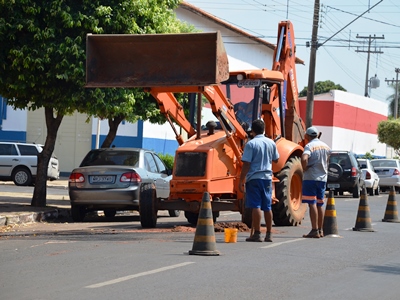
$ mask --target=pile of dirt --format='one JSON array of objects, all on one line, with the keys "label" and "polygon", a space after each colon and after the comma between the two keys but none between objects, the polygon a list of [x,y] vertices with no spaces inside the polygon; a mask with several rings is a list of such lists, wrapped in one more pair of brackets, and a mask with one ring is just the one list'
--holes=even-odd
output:
[{"label": "pile of dirt", "polygon": [[[217,232],[224,232],[224,228],[237,228],[239,233],[240,232],[246,232],[250,231],[249,227],[245,224],[241,222],[218,222],[214,224],[214,231]],[[196,230],[196,226],[192,226],[188,225],[189,226],[175,226],[170,230],[173,232],[195,232]]]},{"label": "pile of dirt", "polygon": [[237,228],[238,230],[238,232],[246,232],[250,231],[250,229],[245,223],[241,222],[218,222],[214,224],[215,232],[223,232],[224,230],[224,228]]}]

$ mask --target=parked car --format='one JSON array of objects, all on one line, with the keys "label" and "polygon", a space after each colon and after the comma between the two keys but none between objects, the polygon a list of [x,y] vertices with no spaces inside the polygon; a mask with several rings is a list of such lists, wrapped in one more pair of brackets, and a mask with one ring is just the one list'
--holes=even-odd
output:
[{"label": "parked car", "polygon": [[379,185],[382,192],[389,190],[391,186],[395,187],[396,191],[400,191],[400,160],[396,159],[375,159],[370,162],[374,168],[380,179]]},{"label": "parked car", "polygon": [[362,185],[363,184],[361,176],[362,173],[358,162],[355,156],[352,152],[346,151],[336,151],[332,150],[330,155],[328,169],[328,174],[327,189],[332,190],[336,193],[343,195],[343,192],[348,192],[352,194],[353,198],[359,198]]},{"label": "parked car", "polygon": [[356,160],[359,162],[362,173],[362,179],[368,192],[370,196],[377,195],[379,195],[380,192],[379,181],[380,180],[378,175],[375,171],[374,167],[369,159],[361,159],[361,158]]},{"label": "parked car", "polygon": [[[155,198],[167,198],[169,194],[169,182],[171,178],[171,171],[167,169],[162,160],[152,151],[139,148],[103,148],[90,151],[85,157],[78,168],[73,170],[69,178],[69,194],[71,206],[71,214],[74,221],[82,221],[89,211],[103,210],[106,217],[114,217],[118,210],[138,210],[141,215],[145,214],[147,218],[141,218],[142,227],[155,227],[157,212],[153,209]],[[178,216],[180,211],[169,211],[171,216]]]},{"label": "parked car", "polygon": [[[0,142],[0,181],[13,181],[16,186],[26,186],[33,185],[36,179],[37,171],[38,154],[43,150],[43,146],[38,144],[7,142]],[[59,162],[56,156],[53,155],[50,159],[47,172],[47,176],[49,180],[55,180],[59,179]]]}]

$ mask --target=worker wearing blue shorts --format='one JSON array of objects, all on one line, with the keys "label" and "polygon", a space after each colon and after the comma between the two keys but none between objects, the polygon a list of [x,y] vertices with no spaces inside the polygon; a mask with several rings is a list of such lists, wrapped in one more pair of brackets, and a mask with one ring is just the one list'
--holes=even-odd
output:
[{"label": "worker wearing blue shorts", "polygon": [[319,133],[317,127],[312,126],[307,128],[305,137],[308,142],[304,148],[304,151],[301,158],[301,162],[303,170],[302,201],[302,203],[307,203],[309,207],[309,212],[312,228],[310,232],[302,237],[311,238],[318,238],[323,237],[322,229],[324,216],[323,207],[327,180],[328,162],[331,149],[323,142],[319,138]]},{"label": "worker wearing blue shorts", "polygon": [[272,161],[277,163],[279,156],[276,145],[273,140],[269,139],[264,135],[265,125],[261,119],[253,120],[251,130],[254,138],[247,142],[245,146],[242,158],[243,165],[240,180],[240,190],[244,191],[243,187],[245,184],[246,198],[246,208],[252,208],[252,224],[253,234],[245,241],[254,242],[262,242],[261,233],[261,226],[262,212],[263,210],[266,226],[266,236],[264,241],[268,242],[272,242],[272,211],[271,207],[272,201]]}]

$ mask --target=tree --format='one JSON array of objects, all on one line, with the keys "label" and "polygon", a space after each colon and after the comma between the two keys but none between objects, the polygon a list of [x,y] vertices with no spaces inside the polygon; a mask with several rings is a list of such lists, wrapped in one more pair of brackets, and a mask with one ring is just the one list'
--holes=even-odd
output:
[{"label": "tree", "polygon": [[[325,80],[327,81],[319,81],[315,83],[314,94],[314,95],[319,94],[326,93],[330,91],[331,90],[338,90],[347,91],[347,90],[343,88],[340,84],[336,84],[333,82],[329,80]],[[307,92],[308,88],[307,86],[303,88],[299,95],[300,97],[307,96]]]},{"label": "tree", "polygon": [[[110,0],[106,1],[94,0],[73,1],[57,0],[16,0],[10,1],[0,0],[0,94],[9,99],[8,103],[15,108],[26,108],[32,111],[44,106],[47,131],[44,147],[38,158],[37,176],[31,206],[46,206],[46,182],[47,166],[54,148],[58,130],[64,116],[72,113],[76,110],[85,113],[97,103],[111,103],[115,106],[127,105],[127,99],[133,107],[138,94],[132,91],[120,89],[85,89],[86,33],[135,33],[170,32],[171,28],[180,28],[180,24],[173,12],[181,0]],[[114,119],[119,116],[115,112]]]},{"label": "tree", "polygon": [[400,138],[399,140],[400,132],[400,119],[395,119],[391,118],[391,119],[379,122],[378,125],[377,134],[378,132],[378,138],[379,142],[384,143],[393,148],[397,156],[400,156]]},{"label": "tree", "polygon": [[[389,116],[395,117],[395,108],[396,86],[397,85],[393,84],[388,85],[393,89],[394,93],[385,99],[389,102]],[[399,99],[400,95],[400,85],[398,85],[398,92],[397,94]],[[397,116],[400,116],[400,105],[398,105],[398,111]]]}]

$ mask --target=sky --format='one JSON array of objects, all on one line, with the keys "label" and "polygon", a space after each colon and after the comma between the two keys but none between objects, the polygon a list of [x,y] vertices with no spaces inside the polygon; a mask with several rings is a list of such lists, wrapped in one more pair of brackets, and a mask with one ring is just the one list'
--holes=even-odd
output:
[{"label": "sky", "polygon": [[[317,51],[316,61],[315,82],[329,80],[344,87],[348,92],[360,95],[365,95],[366,80],[376,76],[380,83],[377,89],[366,89],[371,98],[388,103],[387,98],[394,94],[395,90],[389,86],[387,80],[396,80],[395,68],[400,68],[400,2],[396,0],[320,0],[320,16],[318,32],[318,41],[321,45]],[[308,85],[310,50],[305,43],[311,41],[314,9],[314,0],[186,0],[186,1],[247,32],[276,45],[277,28],[280,21],[289,20],[293,23],[297,48],[296,56],[303,60],[305,65],[296,65],[298,87],[300,91]],[[370,43],[370,58],[367,78],[368,48]],[[273,66],[264,66],[270,68]]]}]

